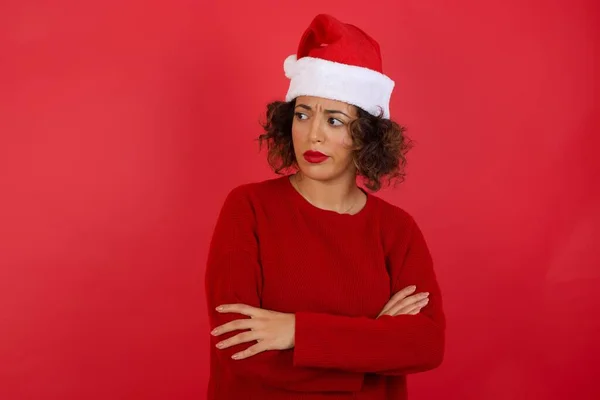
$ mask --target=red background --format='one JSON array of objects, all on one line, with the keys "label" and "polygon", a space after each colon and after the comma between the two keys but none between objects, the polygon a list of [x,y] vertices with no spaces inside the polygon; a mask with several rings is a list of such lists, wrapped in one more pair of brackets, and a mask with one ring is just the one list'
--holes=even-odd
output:
[{"label": "red background", "polygon": [[317,12],[328,12],[365,29],[381,42],[385,72],[397,81],[391,112],[418,144],[410,154],[407,183],[379,194],[413,213],[427,236],[444,292],[448,322],[448,348],[442,368],[410,378],[411,399],[600,399],[597,385],[600,327],[600,201],[598,48],[600,4],[595,0],[506,1],[397,1],[391,2],[311,1],[292,2],[122,1],[14,1],[0,3],[0,399],[203,399],[207,377],[207,328],[202,280],[208,240],[224,195],[236,184],[272,177],[255,141],[266,102],[283,97],[288,84],[282,72],[283,59],[295,50],[300,34]]}]

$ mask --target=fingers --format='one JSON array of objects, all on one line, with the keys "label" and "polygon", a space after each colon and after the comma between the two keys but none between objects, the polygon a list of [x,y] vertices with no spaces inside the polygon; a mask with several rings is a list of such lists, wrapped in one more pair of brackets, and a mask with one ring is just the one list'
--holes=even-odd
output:
[{"label": "fingers", "polygon": [[253,319],[240,319],[238,320],[231,321],[215,328],[211,333],[214,336],[218,336],[230,332],[237,330],[241,330],[256,329],[260,321]]},{"label": "fingers", "polygon": [[423,307],[428,303],[419,303],[424,300],[428,299],[429,293],[427,292],[423,292],[409,296],[397,302],[391,307],[381,314],[393,316],[396,315],[405,314],[409,311],[413,309],[413,306],[419,306]]},{"label": "fingers", "polygon": [[228,348],[239,344],[254,341],[260,339],[259,333],[252,331],[243,332],[236,335],[228,339],[222,341],[216,344],[216,348],[223,349]]},{"label": "fingers", "polygon": [[400,301],[415,292],[416,288],[415,284],[410,286],[406,287],[401,290],[392,296],[390,299],[383,308],[379,315],[385,314],[399,301]]},{"label": "fingers", "polygon": [[390,310],[390,312],[395,313],[396,313],[400,310],[408,307],[428,298],[429,294],[428,292],[422,292],[424,293],[419,293],[408,297],[395,304]]},{"label": "fingers", "polygon": [[216,306],[216,310],[221,313],[237,313],[252,317],[257,317],[262,315],[268,311],[258,308],[254,307],[244,304],[225,304],[217,307]]},{"label": "fingers", "polygon": [[428,293],[420,293],[405,299],[390,310],[389,313],[391,315],[397,315],[404,314],[416,307],[422,308],[429,302]]},{"label": "fingers", "polygon": [[392,305],[411,295],[416,291],[416,287],[415,285],[411,285],[411,286],[406,287],[401,290],[392,296],[389,302],[387,303],[392,303]]},{"label": "fingers", "polygon": [[255,355],[265,351],[269,350],[267,346],[264,342],[260,342],[242,351],[237,353],[233,355],[232,356],[233,359],[238,360],[244,359]]},{"label": "fingers", "polygon": [[413,315],[417,314],[421,309],[427,305],[429,301],[429,297],[426,297],[408,305],[396,309],[392,309],[388,315],[396,316],[397,315],[404,315],[408,314]]},{"label": "fingers", "polygon": [[415,311],[416,309],[417,313],[429,303],[429,297],[418,302],[411,306],[409,306],[401,310],[400,311],[401,314],[409,314],[414,311]]}]

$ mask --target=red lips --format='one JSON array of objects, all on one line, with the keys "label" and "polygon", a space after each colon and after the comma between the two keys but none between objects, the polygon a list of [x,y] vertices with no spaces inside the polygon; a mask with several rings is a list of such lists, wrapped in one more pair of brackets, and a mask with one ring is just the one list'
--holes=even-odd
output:
[{"label": "red lips", "polygon": [[324,161],[328,158],[328,156],[320,152],[316,151],[306,151],[303,155],[305,160],[310,163],[316,164],[320,163]]}]

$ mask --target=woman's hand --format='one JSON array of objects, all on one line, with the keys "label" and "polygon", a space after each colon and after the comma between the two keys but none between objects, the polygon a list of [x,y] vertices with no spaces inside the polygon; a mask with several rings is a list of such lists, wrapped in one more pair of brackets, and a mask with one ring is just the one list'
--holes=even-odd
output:
[{"label": "woman's hand", "polygon": [[224,349],[242,343],[257,341],[257,343],[249,347],[245,350],[235,354],[231,357],[237,360],[247,358],[262,352],[270,350],[282,350],[289,349],[294,347],[295,330],[295,315],[266,310],[242,304],[228,304],[217,307],[217,311],[223,313],[236,313],[252,317],[249,319],[240,319],[232,321],[215,328],[210,334],[217,336],[230,332],[238,330],[248,330],[231,337],[216,344],[217,348]]},{"label": "woman's hand", "polygon": [[412,285],[405,288],[396,293],[386,304],[378,316],[378,318],[383,315],[387,315],[394,316],[406,314],[407,315],[415,315],[419,313],[421,309],[427,305],[429,300],[429,293],[427,292],[415,294],[416,286]]}]

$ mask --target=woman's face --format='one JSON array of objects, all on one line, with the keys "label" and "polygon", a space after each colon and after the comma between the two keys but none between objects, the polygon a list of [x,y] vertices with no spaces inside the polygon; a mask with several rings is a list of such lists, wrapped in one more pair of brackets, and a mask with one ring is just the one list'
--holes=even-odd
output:
[{"label": "woman's face", "polygon": [[292,129],[292,135],[294,150],[299,169],[304,175],[317,180],[331,180],[347,174],[355,175],[355,167],[353,161],[352,141],[349,129],[349,123],[357,117],[357,111],[355,107],[344,102],[309,96],[301,96],[296,99]]}]

